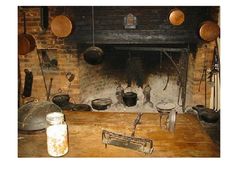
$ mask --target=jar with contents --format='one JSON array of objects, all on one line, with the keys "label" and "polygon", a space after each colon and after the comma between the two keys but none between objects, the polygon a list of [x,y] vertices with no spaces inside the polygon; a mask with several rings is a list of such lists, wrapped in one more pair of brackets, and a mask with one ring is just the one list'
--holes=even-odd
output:
[{"label": "jar with contents", "polygon": [[47,140],[47,146],[48,154],[51,156],[55,157],[59,157],[65,155],[68,151],[68,142],[67,125],[64,120],[64,114],[60,112],[55,112],[47,114],[46,118],[48,125],[47,130],[46,128]]}]

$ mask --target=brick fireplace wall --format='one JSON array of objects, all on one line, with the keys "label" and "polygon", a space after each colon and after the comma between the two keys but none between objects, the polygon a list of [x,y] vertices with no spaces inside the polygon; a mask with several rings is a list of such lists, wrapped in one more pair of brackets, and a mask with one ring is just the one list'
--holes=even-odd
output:
[{"label": "brick fireplace wall", "polygon": [[[207,97],[206,103],[209,108],[210,102],[210,98],[211,92],[210,94],[211,86],[209,82],[208,83],[209,79],[207,79],[207,84],[204,80],[204,75],[202,79],[204,64],[205,61],[207,69],[211,69],[212,62],[214,53],[215,42],[210,42],[208,43],[202,43],[202,44],[198,46],[195,58],[192,54],[189,57],[189,69],[188,74],[187,95],[187,100],[191,106],[194,105],[200,104],[204,105],[205,103],[205,83],[206,85],[207,89],[206,97]],[[199,88],[199,84],[200,86],[200,91]],[[207,74],[208,78],[209,74]],[[200,84],[201,81],[201,86]]]},{"label": "brick fireplace wall", "polygon": [[[72,81],[69,94],[71,98],[71,102],[82,103],[90,103],[91,99],[109,95],[112,99],[114,104],[116,102],[115,95],[115,90],[118,83],[121,83],[123,87],[126,87],[126,81],[122,73],[118,74],[117,78],[111,77],[111,71],[107,72],[103,70],[103,65],[99,65],[95,67],[87,64],[83,58],[83,53],[78,48],[79,40],[77,43],[70,41],[66,41],[66,38],[58,38],[51,33],[50,24],[46,32],[42,32],[40,25],[40,9],[36,7],[31,8],[23,8],[26,13],[27,32],[33,35],[36,40],[37,49],[56,49],[56,58],[58,62],[58,70],[45,70],[46,83],[48,86],[51,78],[53,78],[51,93],[52,95],[57,93],[60,88],[63,92],[67,92],[69,82],[66,77],[66,73],[69,72],[75,74],[75,79]],[[190,54],[189,59],[186,106],[192,106],[198,104],[204,104],[204,81],[202,81],[200,92],[198,89],[202,73],[205,56],[206,53],[207,67],[210,68],[212,61],[215,42],[205,44],[203,43],[198,45],[196,55]],[[32,94],[31,96],[39,100],[46,100],[46,92],[41,71],[40,68],[39,61],[36,49],[26,55],[18,55],[20,76],[19,77],[21,84],[19,90],[22,95],[24,84],[24,78],[25,76],[24,69],[28,69],[32,71],[34,77],[32,90]],[[152,89],[151,94],[151,100],[155,105],[158,100],[165,99],[167,96],[170,101],[177,102],[178,91],[178,87],[176,83],[176,77],[172,76],[166,91],[162,91],[164,85],[167,77],[165,75],[161,77],[156,75],[151,74],[148,80],[145,84],[149,83]],[[61,9],[53,7],[49,7],[49,24],[54,16],[61,13]],[[19,10],[18,17],[18,33],[23,33],[23,14],[21,10]],[[209,106],[210,90],[210,85],[207,84],[207,103]],[[142,91],[137,88],[135,88],[139,95],[142,95]]]},{"label": "brick fireplace wall", "polygon": [[[44,34],[40,27],[40,9],[35,7],[33,8],[25,8],[24,10],[26,14],[26,25],[27,33],[31,34],[35,38],[36,42],[37,49],[56,49],[56,58],[58,62],[58,70],[44,70],[45,74],[45,80],[48,87],[51,78],[53,78],[51,92],[51,94],[56,94],[60,88],[63,92],[67,92],[69,82],[66,77],[66,73],[69,72],[75,74],[75,78],[72,82],[70,89],[70,93],[77,103],[78,101],[79,89],[79,79],[78,74],[79,70],[78,63],[77,49],[76,45],[70,44],[65,44],[64,39],[62,38],[58,38],[51,33],[50,27]],[[24,92],[23,91],[25,74],[23,69],[28,69],[32,71],[34,79],[33,80],[32,94],[31,96],[39,100],[46,100],[46,92],[44,84],[43,77],[41,72],[39,62],[39,58],[36,49],[31,52],[25,55],[19,55],[19,65],[21,84],[20,89],[20,93]],[[20,9],[18,12],[18,33],[23,33],[23,13]],[[49,19],[49,24],[51,23],[52,17],[59,13],[57,8],[50,8]]]}]

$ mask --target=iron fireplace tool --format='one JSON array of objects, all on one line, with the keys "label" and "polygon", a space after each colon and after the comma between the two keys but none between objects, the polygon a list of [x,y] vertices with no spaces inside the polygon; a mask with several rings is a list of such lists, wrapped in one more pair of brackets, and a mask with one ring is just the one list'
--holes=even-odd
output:
[{"label": "iron fireplace tool", "polygon": [[102,131],[102,141],[105,145],[105,148],[107,148],[107,144],[125,148],[131,149],[142,152],[146,154],[151,154],[153,151],[154,150],[153,145],[153,141],[150,139],[135,137],[135,131],[137,124],[140,124],[142,113],[138,113],[137,117],[136,118],[133,123],[133,129],[131,135],[132,136],[127,136],[120,134],[112,132],[105,130]]}]

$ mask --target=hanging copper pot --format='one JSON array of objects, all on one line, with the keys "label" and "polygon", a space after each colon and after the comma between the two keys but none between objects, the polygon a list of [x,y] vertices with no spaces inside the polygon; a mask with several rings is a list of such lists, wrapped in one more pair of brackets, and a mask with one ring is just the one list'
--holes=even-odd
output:
[{"label": "hanging copper pot", "polygon": [[26,33],[26,23],[25,12],[24,15],[24,32],[18,35],[18,51],[19,55],[25,55],[30,52],[33,51],[36,46],[36,43],[34,37],[31,35]]},{"label": "hanging copper pot", "polygon": [[22,33],[24,34],[19,34],[18,37],[18,51],[19,55],[24,55],[30,52],[30,41],[27,37],[26,34]]},{"label": "hanging copper pot", "polygon": [[202,39],[208,42],[216,40],[217,38],[220,34],[220,29],[218,25],[219,24],[214,23],[216,22],[210,21],[206,21],[202,23],[199,30],[199,34]]},{"label": "hanging copper pot", "polygon": [[67,16],[61,15],[54,17],[51,23],[51,30],[54,35],[58,37],[66,37],[70,35],[72,31],[72,23],[70,19]]},{"label": "hanging copper pot", "polygon": [[172,25],[177,26],[181,25],[181,23],[182,25],[185,19],[185,16],[183,11],[179,9],[175,8],[176,9],[172,9],[170,12],[169,17],[169,21]]}]

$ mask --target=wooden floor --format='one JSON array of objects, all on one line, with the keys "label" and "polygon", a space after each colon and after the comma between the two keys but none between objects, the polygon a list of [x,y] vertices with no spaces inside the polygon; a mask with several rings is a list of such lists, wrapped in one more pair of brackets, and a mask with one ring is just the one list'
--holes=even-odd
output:
[{"label": "wooden floor", "polygon": [[[202,128],[198,120],[195,116],[188,114],[177,114],[176,130],[175,133],[170,133],[166,130],[160,128],[159,123],[160,114],[144,113],[141,120],[141,124],[137,125],[135,136],[152,139],[154,144],[154,150],[152,154],[145,155],[144,153],[119,147],[109,145],[105,148],[101,138],[101,134],[103,129],[127,135],[130,135],[132,130],[132,122],[136,117],[136,113],[122,113],[100,112],[65,112],[66,121],[68,125],[69,133],[69,152],[63,157],[220,157],[220,151],[217,145],[216,145]],[[46,142],[46,133],[44,132],[34,134],[28,134],[18,133],[18,157],[48,157]]]}]

